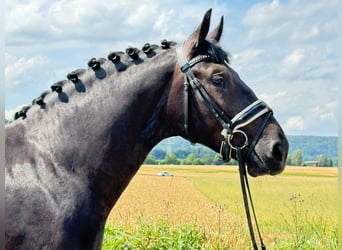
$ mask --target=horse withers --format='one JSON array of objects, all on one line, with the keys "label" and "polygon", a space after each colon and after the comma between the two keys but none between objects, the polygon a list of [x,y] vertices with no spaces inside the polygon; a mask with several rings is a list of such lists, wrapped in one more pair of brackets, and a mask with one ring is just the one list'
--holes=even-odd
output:
[{"label": "horse withers", "polygon": [[163,41],[161,46],[146,44],[142,50],[130,47],[125,52],[111,52],[106,59],[93,59],[89,61],[88,68],[74,71],[67,75],[67,79],[52,85],[51,91],[43,93],[28,106],[16,114],[16,120],[6,126],[5,156],[6,160],[5,174],[6,196],[6,249],[101,249],[105,221],[110,211],[152,148],[164,138],[179,135],[193,142],[203,144],[222,154],[224,159],[236,158],[236,146],[242,145],[249,175],[279,174],[284,168],[289,144],[283,131],[273,116],[270,108],[263,102],[259,101],[253,92],[230,66],[227,54],[219,45],[223,29],[223,18],[215,29],[209,33],[211,10],[209,10],[196,30],[181,44],[176,46],[175,42]]}]

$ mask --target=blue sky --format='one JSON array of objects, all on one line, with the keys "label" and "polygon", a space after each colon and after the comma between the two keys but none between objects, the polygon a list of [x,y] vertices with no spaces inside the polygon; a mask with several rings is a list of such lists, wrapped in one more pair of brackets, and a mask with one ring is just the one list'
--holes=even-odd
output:
[{"label": "blue sky", "polygon": [[64,79],[67,73],[78,68],[84,68],[91,57],[104,57],[112,50],[123,50],[128,46],[141,47],[145,42],[158,43],[164,38],[181,42],[197,27],[206,9],[213,8],[212,25],[216,26],[221,15],[226,19],[221,45],[232,54],[232,66],[261,99],[265,100],[273,109],[276,117],[282,125],[286,133],[292,135],[338,135],[337,122],[338,90],[337,67],[338,0],[322,1],[318,0],[258,1],[233,0],[207,1],[186,1],[176,0],[170,1],[134,0],[118,1],[65,0],[32,0],[28,1],[12,0],[5,3],[5,75],[6,79],[5,96],[5,113],[8,118],[21,106],[28,103],[55,82]]}]

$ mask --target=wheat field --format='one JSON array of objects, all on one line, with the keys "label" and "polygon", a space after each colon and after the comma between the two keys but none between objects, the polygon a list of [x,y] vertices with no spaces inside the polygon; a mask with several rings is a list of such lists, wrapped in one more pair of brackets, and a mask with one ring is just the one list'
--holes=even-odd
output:
[{"label": "wheat field", "polygon": [[[249,249],[250,243],[247,225],[245,217],[237,167],[217,166],[169,166],[143,165],[122,195],[110,214],[106,225],[115,227],[119,226],[134,231],[138,225],[145,224],[149,225],[166,221],[172,226],[191,225],[197,225],[204,231],[207,245],[215,245],[217,249]],[[313,246],[317,249],[334,249],[337,244],[337,168],[287,167],[281,176],[266,176],[255,178],[249,178],[252,194],[259,223],[263,237],[268,249],[311,249],[305,246]],[[157,176],[157,172],[168,171],[175,176]]]}]

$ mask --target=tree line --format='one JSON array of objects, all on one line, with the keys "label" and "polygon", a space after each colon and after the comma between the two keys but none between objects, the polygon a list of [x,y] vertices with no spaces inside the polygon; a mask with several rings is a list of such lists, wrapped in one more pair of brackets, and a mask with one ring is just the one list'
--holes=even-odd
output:
[{"label": "tree line", "polygon": [[[168,164],[171,165],[237,165],[236,161],[232,159],[228,163],[221,160],[220,156],[213,151],[204,147],[195,148],[183,149],[173,151],[169,150],[155,149],[150,152],[144,162],[145,164],[158,165]],[[287,160],[287,166],[309,166],[328,167],[337,166],[335,165],[333,159],[328,158],[325,154],[318,155],[316,161],[306,161],[303,156],[303,151],[299,149],[293,151],[291,155],[288,155]]]},{"label": "tree line", "polygon": [[287,165],[292,166],[303,166],[314,165],[320,167],[331,167],[335,165],[333,159],[329,158],[326,155],[322,154],[321,154],[316,157],[316,161],[305,161],[304,157],[303,156],[303,151],[299,149],[297,149],[293,151],[291,155],[289,154],[287,158]]},{"label": "tree line", "polygon": [[177,158],[176,154],[171,152],[172,153],[166,153],[164,158],[162,159],[155,159],[152,154],[149,154],[146,159],[145,158],[144,164],[158,165],[235,165],[238,163],[234,160],[231,160],[231,161],[227,163],[221,160],[220,156],[218,154],[214,156],[212,156],[208,154],[203,155],[203,157],[197,157],[194,153],[190,153],[186,158]]},{"label": "tree line", "polygon": [[163,164],[180,165],[237,165],[236,161],[233,160],[228,163],[221,160],[220,155],[208,148],[201,146],[195,146],[176,150],[167,150],[156,148],[150,152],[145,160],[144,164],[156,164],[161,165]]}]

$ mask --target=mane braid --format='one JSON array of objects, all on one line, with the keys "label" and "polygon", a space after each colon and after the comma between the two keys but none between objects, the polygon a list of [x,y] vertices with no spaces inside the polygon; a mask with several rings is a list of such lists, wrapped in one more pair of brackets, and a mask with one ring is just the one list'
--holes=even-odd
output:
[{"label": "mane braid", "polygon": [[[143,52],[147,58],[151,58],[157,55],[157,51],[160,47],[163,50],[169,49],[178,43],[171,41],[165,39],[161,41],[161,46],[155,45],[156,44],[145,43],[141,50],[137,48],[132,47],[128,47],[125,52],[110,52],[107,57],[107,59],[101,58],[91,58],[88,62],[88,67],[91,68],[99,79],[104,79],[107,75],[105,71],[101,66],[103,64],[108,61],[112,62],[118,72],[124,71],[131,65],[136,64],[134,65],[140,64],[145,61],[140,58],[139,54]],[[58,98],[62,101],[67,102],[67,96],[63,92],[63,86],[69,82],[72,82],[77,90],[80,92],[85,92],[85,87],[80,85],[80,78],[86,71],[86,69],[77,69],[67,74],[67,80],[62,80],[55,83],[51,85],[51,91],[45,91],[39,96],[32,101],[32,105],[25,106],[20,110],[14,114],[14,121],[20,118],[24,119],[27,117],[27,113],[31,106],[35,105],[39,105],[41,109],[45,109],[46,105],[44,101],[45,97],[52,92],[57,92],[59,95],[64,94],[64,98]],[[102,69],[102,75],[100,71],[101,71]]]}]

